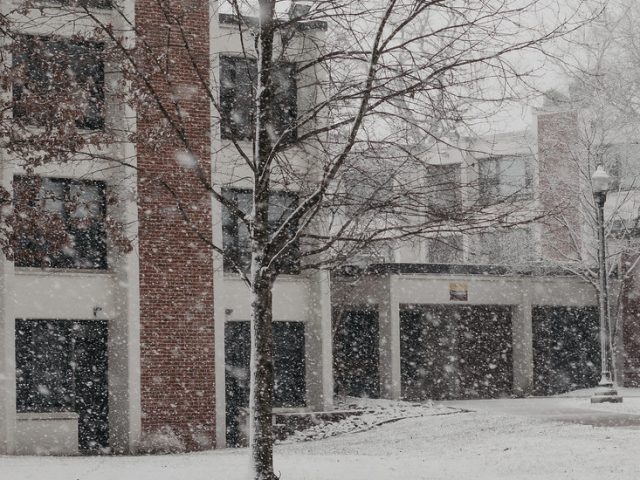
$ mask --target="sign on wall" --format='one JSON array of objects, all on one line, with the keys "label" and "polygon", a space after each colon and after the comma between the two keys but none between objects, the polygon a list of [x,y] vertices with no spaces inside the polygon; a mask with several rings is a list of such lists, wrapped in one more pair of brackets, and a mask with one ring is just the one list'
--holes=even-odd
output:
[{"label": "sign on wall", "polygon": [[468,282],[450,282],[449,285],[450,300],[455,301],[468,301]]}]

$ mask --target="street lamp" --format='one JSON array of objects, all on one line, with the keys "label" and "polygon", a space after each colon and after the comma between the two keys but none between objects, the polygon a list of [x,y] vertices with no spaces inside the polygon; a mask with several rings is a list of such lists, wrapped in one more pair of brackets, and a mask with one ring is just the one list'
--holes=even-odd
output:
[{"label": "street lamp", "polygon": [[599,284],[599,304],[601,360],[601,379],[595,393],[591,398],[591,403],[600,403],[607,402],[618,403],[623,401],[614,388],[611,373],[609,367],[610,363],[609,334],[609,316],[607,275],[605,249],[606,245],[604,219],[604,207],[610,182],[610,178],[602,166],[598,166],[591,178],[594,198],[597,209],[598,249]]}]

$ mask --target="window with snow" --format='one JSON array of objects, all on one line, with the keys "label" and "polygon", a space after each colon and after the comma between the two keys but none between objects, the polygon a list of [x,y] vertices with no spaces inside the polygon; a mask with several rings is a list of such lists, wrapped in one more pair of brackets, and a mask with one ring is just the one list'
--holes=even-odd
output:
[{"label": "window with snow", "polygon": [[351,166],[345,170],[343,175],[344,187],[344,194],[343,201],[346,214],[352,217],[356,217],[371,213],[378,214],[390,209],[396,199],[394,195],[394,174],[382,165],[376,165],[372,162],[363,166]]},{"label": "window with snow", "polygon": [[73,344],[69,328],[71,322],[47,321],[16,320],[16,406],[18,412],[40,412],[75,411],[75,393],[73,361]]},{"label": "window with snow", "polygon": [[479,161],[479,180],[480,200],[485,203],[492,203],[501,201],[507,199],[526,199],[531,197],[532,193],[532,176],[531,157],[523,156],[503,156],[498,157],[483,159]]},{"label": "window with snow", "polygon": [[603,166],[611,178],[610,188],[610,192],[636,190],[640,189],[640,167],[637,160],[640,156],[640,144],[634,143],[627,144],[607,144],[599,146],[593,148],[594,164]]},{"label": "window with snow", "polygon": [[[254,137],[255,124],[255,88],[257,80],[257,65],[256,60],[244,57],[230,56],[221,56],[220,61],[220,100],[221,134],[222,138],[239,141],[250,140]],[[271,76],[273,88],[272,115],[271,119],[273,140],[283,143],[290,143],[296,140],[297,136],[296,126],[297,112],[297,84],[295,76],[295,66],[290,63],[275,63]]]},{"label": "window with snow", "polygon": [[463,262],[462,239],[461,235],[451,235],[449,236],[440,236],[428,239],[427,244],[427,259],[428,263],[437,264],[459,264]]},{"label": "window with snow", "polygon": [[427,168],[427,191],[430,209],[435,214],[443,216],[449,215],[457,210],[461,207],[461,174],[460,165],[429,165]]},{"label": "window with snow", "polygon": [[93,130],[101,129],[104,124],[103,110],[104,98],[104,70],[102,56],[103,46],[94,42],[48,37],[21,36],[17,39],[13,56],[13,68],[15,76],[13,87],[13,114],[15,118],[27,124],[40,126],[70,122],[74,122],[78,128]]},{"label": "window with snow", "polygon": [[[305,329],[304,323],[295,321],[273,321],[273,328],[274,396],[274,407],[301,407],[306,405]],[[227,321],[225,325],[225,375],[228,407],[247,407],[249,403],[250,325],[248,321]]]},{"label": "window with snow", "polygon": [[535,260],[535,248],[531,230],[524,228],[515,228],[513,229],[503,230],[483,233],[477,236],[476,241],[476,247],[473,253],[475,258],[475,263],[501,265],[514,265]]},{"label": "window with snow", "polygon": [[[241,218],[234,214],[229,208],[223,207],[222,218],[224,261],[224,271],[228,272],[249,271],[251,263],[251,241],[248,228]],[[298,204],[298,197],[295,193],[273,191],[270,195],[268,218],[270,231],[274,233]],[[242,214],[246,216],[252,211],[253,194],[251,190],[228,189],[223,191],[223,196],[235,205]],[[287,253],[281,255],[276,263],[276,268],[280,273],[295,274],[299,272],[299,249],[297,241],[289,248]],[[292,226],[287,236],[294,236],[297,227]]]},{"label": "window with snow", "polygon": [[14,254],[14,260],[17,267],[37,267],[103,269],[107,269],[107,250],[105,224],[106,210],[105,184],[101,182],[70,179],[17,176],[14,180],[14,198],[16,214]]}]

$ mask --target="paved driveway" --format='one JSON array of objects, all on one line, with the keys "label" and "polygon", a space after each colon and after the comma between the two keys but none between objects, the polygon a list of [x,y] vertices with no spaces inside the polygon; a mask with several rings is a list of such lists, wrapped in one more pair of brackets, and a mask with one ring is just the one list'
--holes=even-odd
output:
[{"label": "paved driveway", "polygon": [[529,417],[558,422],[582,424],[597,427],[613,427],[640,428],[640,397],[631,397],[625,398],[623,404],[591,404],[589,398],[552,397],[548,398],[536,397],[537,398],[513,399],[477,400],[459,400],[442,402],[443,405],[467,410],[499,415],[512,415]]}]

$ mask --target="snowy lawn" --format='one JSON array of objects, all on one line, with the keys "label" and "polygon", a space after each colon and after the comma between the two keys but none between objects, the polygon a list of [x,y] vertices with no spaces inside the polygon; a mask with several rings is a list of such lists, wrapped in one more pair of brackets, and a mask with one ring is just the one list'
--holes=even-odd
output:
[{"label": "snowy lawn", "polygon": [[[374,426],[368,424],[364,430],[334,435],[327,439],[284,444],[276,447],[275,462],[283,480],[421,480],[568,479],[592,480],[640,478],[640,466],[636,453],[640,430],[633,428],[606,428],[546,421],[539,418],[480,411],[467,413],[389,401],[376,409],[378,419],[390,419],[389,410],[402,412],[405,419]],[[1,479],[94,480],[244,480],[246,476],[247,450],[239,449],[182,455],[126,457],[0,457]],[[558,402],[578,402],[577,398],[558,398]]]}]

